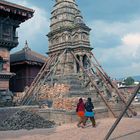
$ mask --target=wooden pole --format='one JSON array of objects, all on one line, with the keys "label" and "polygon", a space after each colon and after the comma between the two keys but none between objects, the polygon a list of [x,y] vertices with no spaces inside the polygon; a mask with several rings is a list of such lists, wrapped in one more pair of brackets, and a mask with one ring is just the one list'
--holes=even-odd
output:
[{"label": "wooden pole", "polygon": [[[96,67],[97,70],[99,71],[100,75],[99,75],[105,83],[108,88],[108,90],[111,90],[109,86],[107,85],[110,84],[111,88],[114,88],[117,94],[125,105],[126,105],[127,102],[123,96],[119,91],[117,87],[116,87],[114,83],[112,83],[112,82],[107,74],[106,74],[101,66],[95,57],[91,51],[90,55],[91,53],[94,59],[97,64],[96,66],[89,57],[87,54],[88,59],[92,62],[93,66]],[[136,111],[132,110],[129,106],[129,109],[132,114],[132,115],[136,116],[137,115]],[[108,80],[108,84],[107,82]]]},{"label": "wooden pole", "polygon": [[115,122],[112,126],[107,134],[104,139],[104,140],[108,140],[111,135],[120,121],[121,120],[123,116],[126,112],[129,107],[137,94],[140,89],[140,83],[135,89],[135,90],[133,94],[128,101],[125,108],[123,110]]},{"label": "wooden pole", "polygon": [[[65,49],[62,54],[61,53],[59,57],[58,57],[57,61],[51,69],[43,79],[44,80],[36,84],[40,84],[38,86],[36,85],[37,88],[34,94],[35,98],[37,96],[38,92],[39,91],[41,87],[44,83],[51,73],[52,71],[53,73],[53,71],[57,65],[60,61],[61,57],[62,59],[63,54],[65,54],[67,50]],[[30,98],[31,97],[27,98],[26,102],[23,103],[25,104],[29,104],[31,100]],[[30,96],[32,96],[33,92],[33,90],[31,95],[30,93]]]},{"label": "wooden pole", "polygon": [[49,61],[46,61],[46,62],[41,69],[31,84],[29,88],[25,94],[23,98],[24,99],[22,99],[20,104],[23,105],[25,101],[28,97],[28,95],[29,97],[31,93],[34,89],[41,78],[44,73],[48,68],[50,64],[55,58],[55,56],[51,57],[47,60]]},{"label": "wooden pole", "polygon": [[75,55],[73,51],[72,52],[70,48],[70,52],[73,56],[81,68],[84,73],[86,73],[86,74],[89,78],[91,82],[97,91],[97,92],[100,96],[104,102],[105,104],[111,112],[114,117],[116,118],[117,117],[107,102],[100,91],[100,90],[97,85],[95,81],[93,80],[92,79],[88,73],[86,71],[79,61]]}]

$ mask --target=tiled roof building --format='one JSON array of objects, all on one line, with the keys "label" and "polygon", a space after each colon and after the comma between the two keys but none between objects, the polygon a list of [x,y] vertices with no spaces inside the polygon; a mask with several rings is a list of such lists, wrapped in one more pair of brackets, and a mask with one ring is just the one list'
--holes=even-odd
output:
[{"label": "tiled roof building", "polygon": [[10,55],[10,64],[11,72],[15,73],[16,75],[12,77],[12,79],[10,81],[10,90],[14,92],[20,92],[24,91],[24,90],[26,86],[30,86],[31,83],[43,65],[47,58],[44,56],[31,50],[28,46],[27,42],[26,40],[25,47],[23,49],[17,52]]}]

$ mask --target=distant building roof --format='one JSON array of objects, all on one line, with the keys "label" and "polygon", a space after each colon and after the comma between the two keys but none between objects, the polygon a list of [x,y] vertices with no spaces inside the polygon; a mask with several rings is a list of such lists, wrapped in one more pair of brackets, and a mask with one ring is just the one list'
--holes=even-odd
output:
[{"label": "distant building roof", "polygon": [[30,63],[28,64],[36,62],[39,63],[44,63],[47,59],[48,58],[44,56],[31,50],[28,46],[28,44],[26,40],[25,47],[23,49],[17,52],[10,55],[10,63],[13,64],[18,64],[16,63],[21,64],[24,62],[25,63]]},{"label": "distant building roof", "polygon": [[123,85],[125,86],[120,86],[119,89],[128,88],[128,89],[131,88],[136,88],[137,85]]}]

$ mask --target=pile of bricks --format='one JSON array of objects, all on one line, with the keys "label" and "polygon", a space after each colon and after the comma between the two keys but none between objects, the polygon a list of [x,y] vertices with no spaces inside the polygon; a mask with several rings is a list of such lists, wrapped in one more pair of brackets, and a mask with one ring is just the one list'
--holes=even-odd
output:
[{"label": "pile of bricks", "polygon": [[17,112],[9,118],[4,121],[0,123],[0,131],[12,130],[27,129],[42,128],[51,128],[55,126],[55,123],[52,121],[45,120],[41,117],[35,113],[30,111],[21,110]]},{"label": "pile of bricks", "polygon": [[15,105],[19,105],[21,101],[25,95],[25,92],[18,92],[16,93],[15,93],[13,98],[13,102]]},{"label": "pile of bricks", "polygon": [[77,98],[73,97],[75,98],[57,98],[53,100],[53,106],[51,106],[55,109],[59,109],[70,110],[75,110],[79,99],[77,96]]},{"label": "pile of bricks", "polygon": [[[46,85],[42,86],[42,87],[40,91],[39,98],[39,100],[43,100],[48,99],[46,100],[51,100],[53,101],[52,108],[57,109],[71,110],[75,109],[79,99],[79,97],[75,98],[75,97],[73,98],[67,97],[67,93],[68,93],[70,88],[69,85],[65,84],[57,84],[57,83],[53,86]],[[45,109],[45,106],[44,107]]]},{"label": "pile of bricks", "polygon": [[57,82],[54,86],[48,85],[47,84],[41,87],[40,91],[39,92],[39,99],[41,100],[44,99],[42,100],[47,99],[62,98],[63,97],[68,93],[69,89],[69,85],[63,84],[57,84]]},{"label": "pile of bricks", "polygon": [[[52,101],[52,108],[57,109],[73,110],[75,109],[79,99],[79,97],[72,97],[74,98],[67,97],[67,92],[68,94],[70,89],[69,85],[65,84],[61,84],[55,83],[55,85],[53,86],[47,84],[42,86],[40,90],[38,95],[38,99],[39,101],[50,100]],[[20,100],[24,97],[25,93],[25,92],[21,93],[17,93],[17,96],[14,97],[16,102],[20,102]],[[44,102],[41,106],[41,107],[46,108],[48,108],[48,104],[46,103],[45,105]]]}]

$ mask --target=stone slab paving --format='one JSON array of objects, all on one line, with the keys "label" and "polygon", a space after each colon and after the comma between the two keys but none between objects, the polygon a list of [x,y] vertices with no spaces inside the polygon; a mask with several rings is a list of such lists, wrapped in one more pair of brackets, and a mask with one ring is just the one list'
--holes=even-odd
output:
[{"label": "stone slab paving", "polygon": [[[0,134],[0,140],[103,140],[109,129],[112,125],[114,123],[115,119],[111,118],[107,118],[103,119],[96,120],[97,122],[97,126],[96,128],[92,128],[90,123],[87,124],[87,127],[83,128],[78,128],[76,127],[76,123],[70,124],[65,124],[56,128],[46,129],[36,129],[28,131],[27,130],[11,131],[1,131]],[[123,118],[117,127],[114,132],[111,136],[110,140],[140,140],[140,116],[138,115],[137,117],[133,118]]]}]

